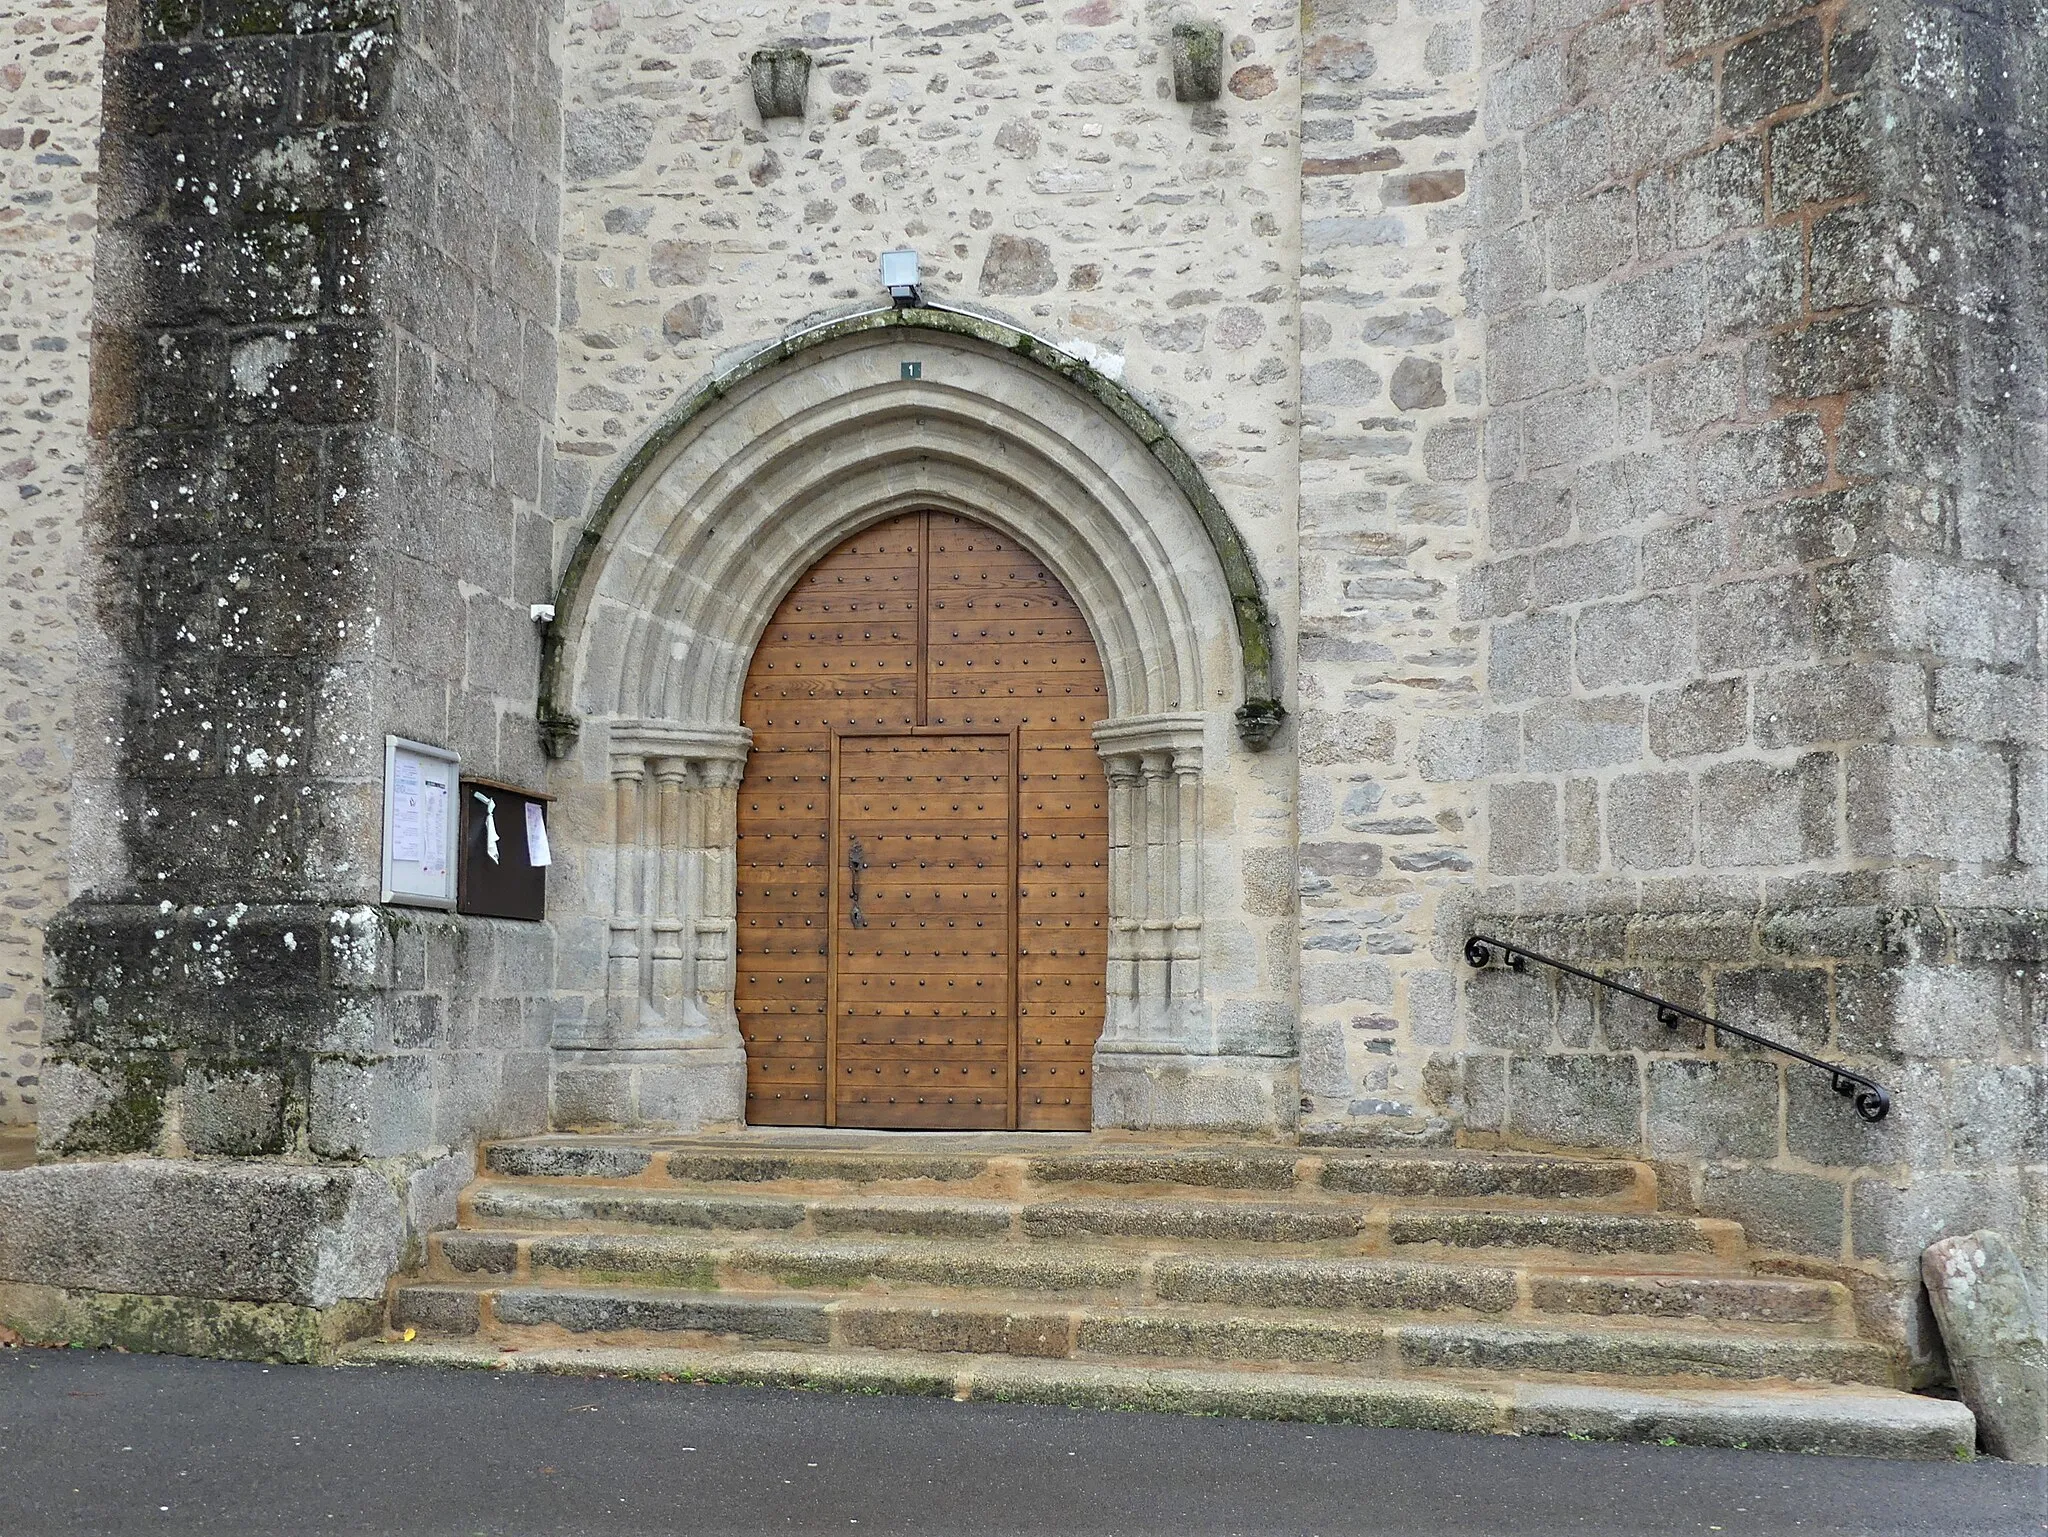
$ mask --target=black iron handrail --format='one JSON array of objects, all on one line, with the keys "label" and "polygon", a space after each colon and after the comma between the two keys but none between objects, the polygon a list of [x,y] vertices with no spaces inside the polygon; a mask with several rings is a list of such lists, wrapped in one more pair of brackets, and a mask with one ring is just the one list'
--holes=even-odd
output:
[{"label": "black iron handrail", "polygon": [[1647,1003],[1656,1008],[1658,1022],[1672,1029],[1687,1018],[1829,1073],[1833,1090],[1844,1096],[1853,1096],[1856,1112],[1871,1124],[1884,1120],[1891,1107],[1891,1093],[1874,1080],[1846,1068],[1747,1030],[1498,937],[1473,933],[1464,944],[1465,959],[1475,968],[1482,968],[1491,963],[1495,949],[1513,970],[1523,971],[1528,960]]}]

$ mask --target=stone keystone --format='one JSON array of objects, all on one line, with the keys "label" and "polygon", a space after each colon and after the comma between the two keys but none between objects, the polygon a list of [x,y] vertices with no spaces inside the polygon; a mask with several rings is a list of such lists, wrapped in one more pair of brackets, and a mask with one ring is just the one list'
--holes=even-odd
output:
[{"label": "stone keystone", "polygon": [[1966,1404],[1975,1414],[1984,1446],[1994,1454],[2023,1464],[2048,1465],[2048,1344],[2028,1279],[2013,1247],[1998,1233],[1987,1230],[1936,1242],[1924,1251],[1921,1270],[1950,1359],[1953,1379]]}]

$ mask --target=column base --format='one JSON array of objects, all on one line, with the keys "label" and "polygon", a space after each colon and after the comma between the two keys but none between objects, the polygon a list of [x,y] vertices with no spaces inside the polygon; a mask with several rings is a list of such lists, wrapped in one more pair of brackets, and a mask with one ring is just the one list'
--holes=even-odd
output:
[{"label": "column base", "polygon": [[747,1058],[742,1044],[712,1045],[621,1050],[556,1048],[554,1055],[551,1125],[558,1131],[632,1130],[683,1133],[738,1127],[744,1121]]},{"label": "column base", "polygon": [[1299,1067],[1294,1058],[1198,1055],[1184,1052],[1132,1051],[1099,1048],[1094,1059],[1093,1124],[1097,1130],[1200,1131],[1246,1135],[1262,1139],[1293,1140],[1299,1109]]}]

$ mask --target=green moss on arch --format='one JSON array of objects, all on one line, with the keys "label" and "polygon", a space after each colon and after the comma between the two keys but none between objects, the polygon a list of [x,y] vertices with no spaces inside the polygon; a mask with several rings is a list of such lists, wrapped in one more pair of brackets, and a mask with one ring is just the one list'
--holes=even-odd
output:
[{"label": "green moss on arch", "polygon": [[1255,750],[1268,744],[1287,714],[1279,701],[1277,628],[1246,545],[1198,466],[1155,413],[1104,372],[1030,334],[981,315],[929,306],[867,311],[794,332],[760,349],[677,404],[617,470],[583,529],[556,591],[556,617],[543,642],[537,715],[545,746],[552,757],[565,755],[581,724],[565,707],[569,686],[566,637],[576,626],[598,549],[625,498],[664,450],[704,412],[740,386],[814,348],[846,338],[889,329],[929,330],[982,341],[1049,371],[1096,400],[1139,439],[1183,492],[1215,551],[1233,605],[1246,693],[1236,713],[1240,734]]}]

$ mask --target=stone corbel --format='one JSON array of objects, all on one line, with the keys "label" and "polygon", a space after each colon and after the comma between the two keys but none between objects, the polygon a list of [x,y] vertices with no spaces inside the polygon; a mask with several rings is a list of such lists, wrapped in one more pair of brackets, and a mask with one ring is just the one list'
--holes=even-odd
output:
[{"label": "stone corbel", "polygon": [[780,117],[804,118],[806,112],[808,83],[812,66],[811,56],[804,49],[792,46],[778,46],[755,51],[750,60],[751,85],[758,113],[763,122]]},{"label": "stone corbel", "polygon": [[1171,27],[1168,49],[1175,101],[1186,104],[1210,103],[1219,99],[1223,88],[1223,34],[1220,25],[1210,21],[1181,21]]}]

